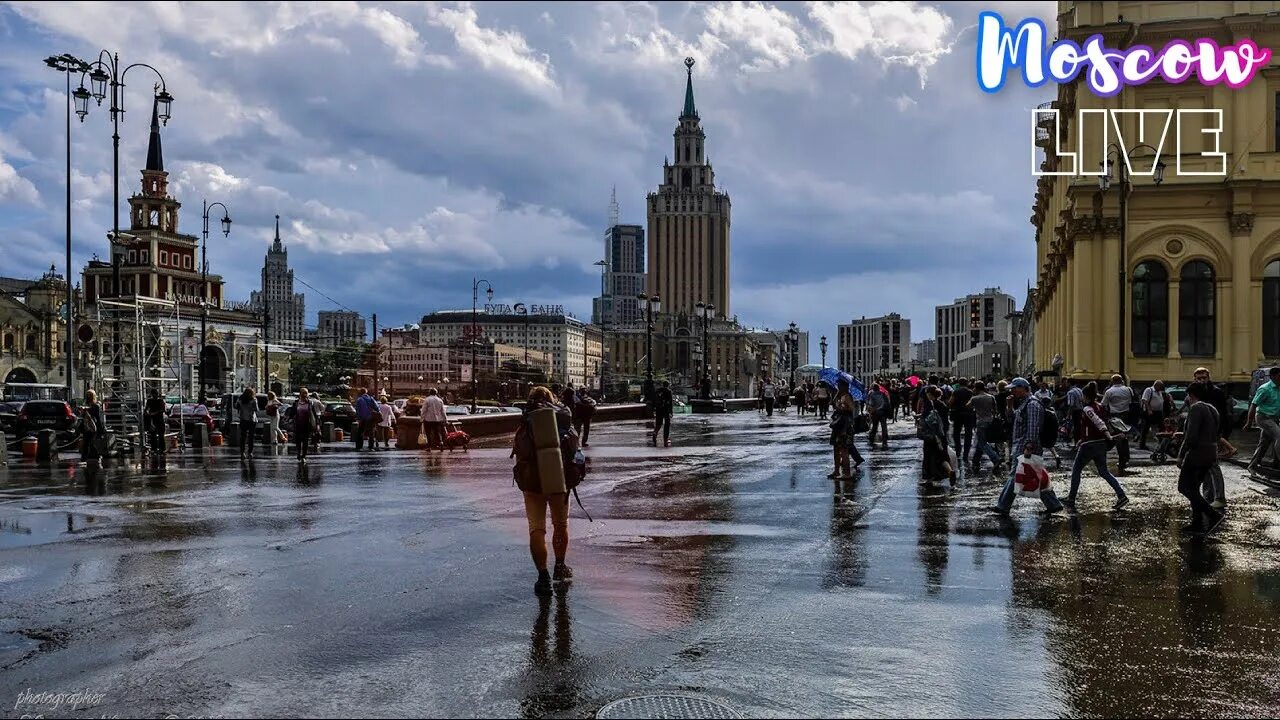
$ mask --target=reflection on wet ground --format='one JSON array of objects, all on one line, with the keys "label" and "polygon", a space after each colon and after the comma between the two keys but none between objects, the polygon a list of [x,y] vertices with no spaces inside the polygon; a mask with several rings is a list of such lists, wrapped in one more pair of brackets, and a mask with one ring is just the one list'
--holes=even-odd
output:
[{"label": "reflection on wet ground", "polygon": [[1110,513],[1107,486],[1087,475],[1077,517],[1042,518],[1033,502],[1019,500],[1011,519],[985,514],[1003,479],[967,476],[957,490],[918,485],[918,443],[899,422],[889,450],[873,450],[854,481],[831,481],[825,426],[812,418],[741,414],[678,417],[671,449],[646,448],[640,422],[594,427],[590,477],[579,490],[594,522],[571,509],[573,584],[542,600],[533,595],[521,498],[511,486],[509,451],[498,442],[480,442],[468,453],[321,453],[303,468],[282,454],[242,464],[226,454],[179,458],[147,471],[16,462],[0,472],[0,696],[88,687],[105,697],[85,714],[587,716],[612,699],[638,693],[680,690],[714,697],[750,716],[825,715],[929,716],[1274,715],[1280,710],[1280,567],[1274,498],[1227,470],[1233,510],[1224,531],[1207,541],[1179,538],[1184,512],[1170,469],[1143,468],[1125,483],[1134,502],[1126,512]]}]

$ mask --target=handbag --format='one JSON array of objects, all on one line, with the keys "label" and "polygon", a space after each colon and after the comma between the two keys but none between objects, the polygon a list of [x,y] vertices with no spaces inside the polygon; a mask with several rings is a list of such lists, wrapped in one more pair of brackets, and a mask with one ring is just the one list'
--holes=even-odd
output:
[{"label": "handbag", "polygon": [[870,428],[870,421],[869,416],[865,413],[860,413],[855,416],[853,429],[855,434],[866,433]]},{"label": "handbag", "polygon": [[81,425],[84,432],[93,434],[98,432],[98,427],[96,422],[92,415],[86,412],[81,418]]}]

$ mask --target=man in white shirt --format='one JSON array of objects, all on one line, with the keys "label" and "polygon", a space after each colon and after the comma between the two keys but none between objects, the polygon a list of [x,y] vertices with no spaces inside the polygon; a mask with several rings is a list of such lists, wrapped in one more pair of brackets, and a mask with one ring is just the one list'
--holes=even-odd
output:
[{"label": "man in white shirt", "polygon": [[774,395],[774,386],[771,379],[766,379],[763,386],[762,392],[767,416],[772,417],[775,400]]},{"label": "man in white shirt", "polygon": [[445,405],[436,388],[430,388],[423,404],[422,415],[427,448],[444,450],[445,428],[446,418]]},{"label": "man in white shirt", "polygon": [[1147,437],[1153,426],[1158,433],[1164,419],[1170,409],[1167,404],[1164,383],[1158,379],[1153,385],[1145,389],[1141,397],[1141,409],[1142,413],[1141,422],[1140,449],[1147,449]]},{"label": "man in white shirt", "polygon": [[[1134,395],[1131,389],[1124,383],[1124,378],[1118,374],[1114,374],[1111,379],[1112,383],[1103,396],[1103,405],[1106,409],[1110,420],[1126,423],[1134,401]],[[1127,434],[1121,434],[1115,438],[1115,445],[1118,457],[1118,475],[1129,475],[1127,469],[1130,459],[1130,448]],[[1112,423],[1113,429],[1119,426]]]},{"label": "man in white shirt", "polygon": [[378,407],[380,416],[376,431],[378,435],[383,442],[384,449],[390,450],[390,440],[395,419],[395,409],[389,404],[387,395],[382,395],[379,399],[379,403]]}]

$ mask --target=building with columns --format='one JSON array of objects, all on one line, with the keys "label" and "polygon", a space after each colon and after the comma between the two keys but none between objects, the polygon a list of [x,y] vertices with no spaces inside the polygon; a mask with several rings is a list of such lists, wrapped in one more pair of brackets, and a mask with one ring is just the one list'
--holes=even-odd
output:
[{"label": "building with columns", "polygon": [[288,252],[281,239],[279,226],[280,216],[275,215],[275,238],[266,255],[261,273],[261,289],[251,293],[250,304],[259,313],[265,308],[269,318],[267,329],[269,340],[274,343],[299,345],[304,341],[305,295],[294,293],[294,274],[288,265]]},{"label": "building with columns", "polygon": [[[1192,176],[1187,171],[1216,172],[1219,159],[1202,156],[1216,137],[1201,131],[1217,122],[1209,115],[1183,117],[1180,134],[1171,128],[1162,156],[1167,167],[1157,184],[1151,150],[1133,150],[1131,192],[1122,211],[1119,167],[1112,171],[1110,187],[1104,190],[1097,176],[1040,176],[1032,211],[1038,278],[1034,309],[1034,366],[1050,370],[1059,355],[1063,376],[1098,379],[1119,371],[1141,385],[1159,379],[1186,382],[1198,365],[1209,368],[1217,380],[1245,383],[1258,365],[1280,363],[1280,62],[1274,58],[1247,86],[1236,89],[1190,81],[1173,86],[1157,79],[1099,98],[1078,80],[1057,87],[1056,98],[1045,106],[1060,111],[1056,124],[1050,114],[1040,118],[1037,141],[1047,153],[1040,166],[1045,172],[1066,172],[1070,162],[1052,150],[1088,153],[1084,168],[1096,172],[1102,143],[1100,123],[1086,124],[1082,147],[1077,119],[1082,109],[1221,109],[1220,150],[1225,153],[1226,176]],[[1209,38],[1224,46],[1249,38],[1260,47],[1280,48],[1280,3],[1060,2],[1058,37],[1077,42],[1101,34],[1107,47],[1142,45],[1158,48],[1175,39]],[[1137,138],[1139,117],[1134,114],[1118,117],[1125,138]],[[1163,117],[1149,117],[1146,138],[1159,138]]]}]

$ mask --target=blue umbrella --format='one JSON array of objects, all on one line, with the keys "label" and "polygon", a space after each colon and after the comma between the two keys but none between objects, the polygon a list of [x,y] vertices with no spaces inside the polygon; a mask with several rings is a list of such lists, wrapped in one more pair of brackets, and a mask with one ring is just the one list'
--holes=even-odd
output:
[{"label": "blue umbrella", "polygon": [[854,400],[860,402],[865,401],[865,388],[861,382],[847,373],[833,367],[829,367],[822,370],[819,374],[820,379],[835,389],[839,380],[844,379],[849,385],[850,389],[850,393]]}]

